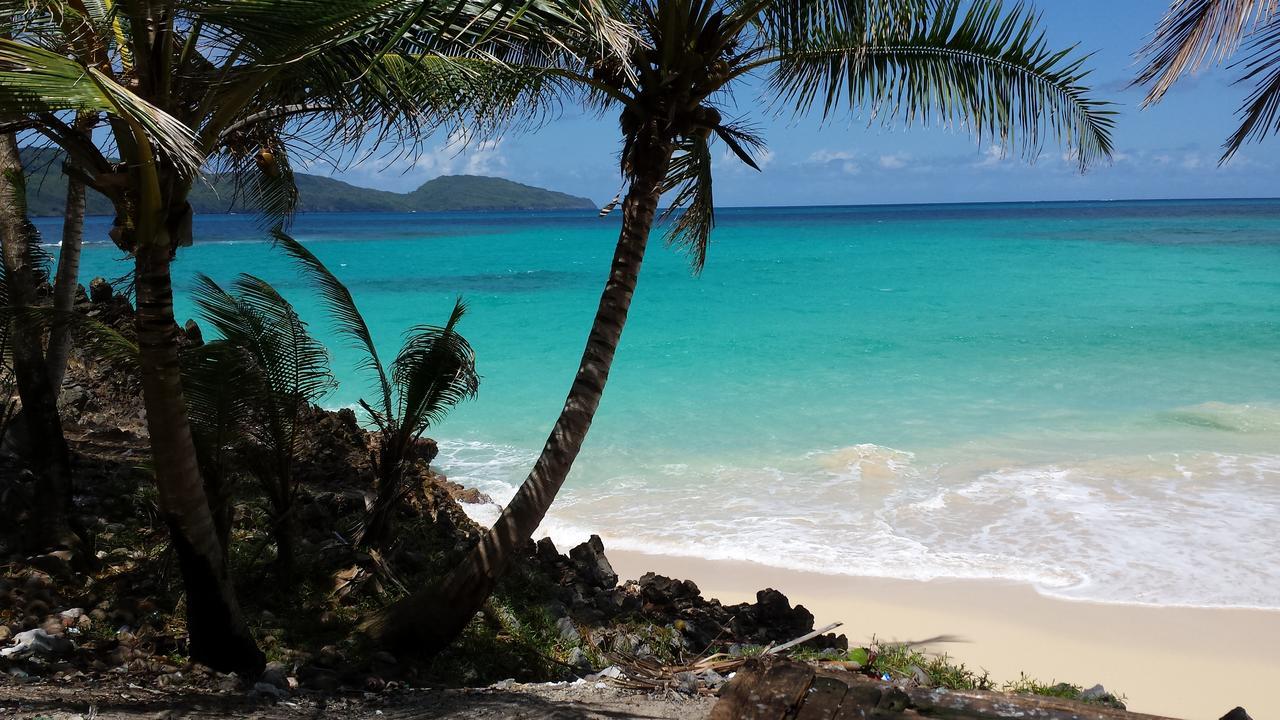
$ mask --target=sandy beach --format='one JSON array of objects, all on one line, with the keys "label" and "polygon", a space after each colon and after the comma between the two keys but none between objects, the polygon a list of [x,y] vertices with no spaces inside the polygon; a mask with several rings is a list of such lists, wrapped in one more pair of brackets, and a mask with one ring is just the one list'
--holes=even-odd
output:
[{"label": "sandy beach", "polygon": [[717,561],[609,550],[609,558],[622,578],[635,578],[648,571],[697,582],[704,595],[730,603],[753,599],[756,589],[775,587],[813,612],[819,625],[840,620],[851,644],[871,639],[916,640],[943,634],[958,636],[965,641],[929,648],[946,653],[972,667],[987,669],[996,683],[1017,678],[1021,671],[1043,680],[1067,681],[1088,687],[1096,683],[1125,696],[1132,711],[1186,718],[1215,719],[1239,704],[1255,718],[1280,717],[1280,702],[1275,693],[1280,669],[1280,612],[1231,609],[1170,608],[1066,601],[1042,596],[1029,586],[984,581],[908,581],[828,575],[784,570],[748,562]]}]

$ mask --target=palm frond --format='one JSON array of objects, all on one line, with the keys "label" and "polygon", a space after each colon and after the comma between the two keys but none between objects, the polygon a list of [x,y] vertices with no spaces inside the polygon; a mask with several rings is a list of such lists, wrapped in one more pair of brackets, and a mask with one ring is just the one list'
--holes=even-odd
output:
[{"label": "palm frond", "polygon": [[662,214],[661,221],[671,223],[666,235],[666,244],[680,248],[688,253],[694,273],[700,273],[705,264],[711,233],[715,225],[712,186],[712,157],[707,137],[693,137],[681,143],[678,153],[672,160],[668,174],[666,190],[674,190],[675,194],[669,206]]},{"label": "palm frond", "polygon": [[265,320],[269,333],[264,343],[263,364],[275,393],[291,398],[288,402],[310,403],[319,400],[333,388],[335,383],[329,364],[329,355],[323,344],[316,339],[291,304],[269,283],[253,275],[241,274],[233,284],[241,306]]},{"label": "palm frond", "polygon": [[1253,51],[1242,63],[1246,71],[1237,83],[1255,82],[1254,89],[1238,110],[1240,124],[1224,144],[1224,151],[1220,161],[1227,162],[1247,142],[1261,140],[1280,131],[1280,15],[1275,15],[1269,20],[1250,41]]},{"label": "palm frond", "polygon": [[108,113],[125,119],[141,128],[160,153],[169,158],[179,170],[192,177],[198,173],[204,157],[197,147],[195,133],[184,124],[95,68],[88,68],[76,61],[51,51],[0,38],[0,117],[11,117],[66,110]]},{"label": "palm frond", "polygon": [[336,332],[347,337],[353,346],[365,354],[358,365],[363,369],[372,370],[376,375],[383,402],[381,415],[393,416],[392,388],[367,325],[347,287],[313,254],[295,239],[277,228],[271,232],[278,245],[296,262],[303,273],[317,289],[328,310]]},{"label": "palm frond", "polygon": [[215,340],[183,352],[180,358],[184,396],[187,402],[189,417],[198,440],[197,445],[202,457],[202,468],[220,476],[222,454],[227,446],[245,434],[253,412],[264,392],[259,369],[240,347],[227,340]]},{"label": "palm frond", "polygon": [[1108,103],[1093,99],[1082,82],[1089,72],[1083,68],[1084,56],[1072,58],[1072,49],[1052,52],[1038,26],[1038,17],[1018,6],[1005,15],[995,0],[977,0],[967,5],[961,0],[942,0],[932,16],[881,29],[875,39],[839,33],[819,34],[777,48],[778,55],[757,60],[743,70],[773,65],[770,89],[801,113],[817,104],[828,117],[842,104],[868,108],[872,118],[965,126],[981,140],[1013,144],[1032,160],[1038,155],[1045,135],[1052,135],[1072,149],[1081,169],[1111,154],[1114,119]]},{"label": "palm frond", "polygon": [[[191,295],[202,318],[223,336],[222,342],[238,351],[240,358],[213,357],[205,361],[223,365],[210,365],[206,370],[215,375],[226,370],[225,364],[233,361],[245,366],[246,386],[236,390],[247,414],[241,418],[244,432],[256,438],[279,463],[286,464],[293,454],[300,435],[298,421],[306,407],[329,391],[334,385],[325,348],[313,337],[292,306],[268,283],[252,275],[242,274],[232,283],[234,293],[226,291],[206,275],[198,275]],[[211,410],[222,412],[216,405]]]},{"label": "palm frond", "polygon": [[[23,319],[47,332],[57,325],[71,326],[76,334],[78,348],[105,365],[123,370],[136,375],[140,370],[137,341],[106,324],[76,311],[56,311],[50,306],[25,307],[15,312],[12,307],[0,308],[0,321],[7,325],[8,321],[20,314]],[[0,278],[0,292],[8,293]]]},{"label": "palm frond", "polygon": [[393,382],[400,391],[402,409],[401,426],[414,438],[430,425],[440,421],[448,411],[461,402],[476,395],[480,381],[475,369],[475,355],[470,345],[457,331],[457,325],[465,314],[466,306],[459,298],[444,326],[419,326],[410,330],[406,340],[392,366]]},{"label": "palm frond", "polygon": [[1175,0],[1156,28],[1152,38],[1138,53],[1139,59],[1145,59],[1146,63],[1134,81],[1135,85],[1151,85],[1143,105],[1158,103],[1180,77],[1201,67],[1207,62],[1221,62],[1238,49],[1244,37],[1254,29],[1267,23],[1280,9],[1280,0]]},{"label": "palm frond", "polygon": [[266,229],[277,227],[288,227],[298,206],[299,195],[293,172],[288,145],[279,134],[260,127],[229,145],[224,162],[218,164],[220,178],[229,178],[232,186],[231,197],[227,198],[228,206],[236,205],[251,208],[257,212],[260,224]]}]

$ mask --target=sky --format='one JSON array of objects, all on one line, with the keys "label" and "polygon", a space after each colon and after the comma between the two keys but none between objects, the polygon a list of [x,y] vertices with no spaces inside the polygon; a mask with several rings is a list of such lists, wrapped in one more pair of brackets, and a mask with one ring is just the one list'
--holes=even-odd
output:
[{"label": "sky", "polygon": [[[1117,113],[1114,158],[1081,175],[1058,147],[1049,142],[1035,162],[988,143],[981,145],[963,129],[869,125],[865,115],[846,113],[826,121],[770,111],[754,85],[736,92],[726,116],[748,120],[759,128],[769,147],[758,172],[742,165],[720,145],[715,148],[715,197],[719,206],[805,205],[1209,197],[1267,197],[1280,195],[1280,139],[1246,146],[1227,166],[1217,165],[1222,143],[1236,125],[1235,113],[1250,87],[1233,83],[1240,71],[1227,65],[1184,78],[1159,105],[1141,110],[1142,90],[1127,87],[1137,68],[1134,57],[1166,9],[1168,0],[1041,0],[1037,5],[1051,48],[1077,45],[1080,52],[1093,53],[1086,65],[1093,69],[1086,82],[1098,97],[1112,102]],[[405,192],[441,174],[491,175],[583,196],[603,204],[622,188],[616,160],[619,146],[616,118],[567,108],[540,128],[467,145],[439,136],[415,159],[367,160],[340,170],[312,169],[362,186]]]}]

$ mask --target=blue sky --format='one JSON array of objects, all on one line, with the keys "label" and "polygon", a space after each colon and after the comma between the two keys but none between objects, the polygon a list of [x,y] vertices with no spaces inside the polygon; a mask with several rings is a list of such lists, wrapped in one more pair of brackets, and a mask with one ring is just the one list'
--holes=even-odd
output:
[{"label": "blue sky", "polygon": [[[1089,82],[1098,96],[1116,103],[1115,160],[1080,176],[1051,144],[1034,164],[989,145],[981,147],[964,131],[925,127],[868,126],[865,116],[840,117],[823,124],[814,119],[759,113],[760,97],[751,87],[739,92],[729,115],[743,114],[759,124],[770,149],[760,174],[718,151],[715,188],[718,205],[727,206],[1205,197],[1261,197],[1277,195],[1280,139],[1248,146],[1224,167],[1217,166],[1221,143],[1235,126],[1234,114],[1249,88],[1231,84],[1236,73],[1229,68],[1212,69],[1184,80],[1155,108],[1140,110],[1142,92],[1125,87],[1137,69],[1133,57],[1167,7],[1167,0],[1043,0],[1038,5],[1052,47],[1076,44],[1091,53]],[[619,190],[617,120],[568,109],[535,132],[516,134],[460,149],[445,137],[435,138],[414,162],[369,160],[332,175],[355,184],[405,192],[438,175],[464,173],[494,175],[605,201]]]}]

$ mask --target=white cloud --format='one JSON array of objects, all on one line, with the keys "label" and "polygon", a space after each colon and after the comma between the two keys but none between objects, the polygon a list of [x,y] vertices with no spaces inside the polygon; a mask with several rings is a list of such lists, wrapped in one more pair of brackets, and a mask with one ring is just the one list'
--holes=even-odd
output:
[{"label": "white cloud", "polygon": [[1005,150],[1002,145],[990,145],[983,151],[980,159],[973,165],[979,168],[986,168],[995,167],[1003,164],[1007,157]]},{"label": "white cloud", "polygon": [[839,168],[843,173],[851,175],[859,174],[862,168],[857,161],[857,154],[849,151],[836,151],[825,149],[821,149],[812,153],[808,159],[810,163],[828,165],[839,163]]},{"label": "white cloud", "polygon": [[809,157],[809,162],[822,163],[826,163],[834,161],[851,161],[855,159],[855,154],[847,151],[834,151],[826,149],[821,149],[812,153]]},{"label": "white cloud", "polygon": [[900,169],[906,166],[911,156],[905,153],[894,153],[880,156],[878,161],[881,168],[888,169]]},{"label": "white cloud", "polygon": [[503,140],[484,140],[468,142],[468,137],[456,131],[442,144],[420,154],[413,161],[413,170],[436,175],[462,174],[481,175],[505,175],[508,164],[507,159],[502,150]]}]

